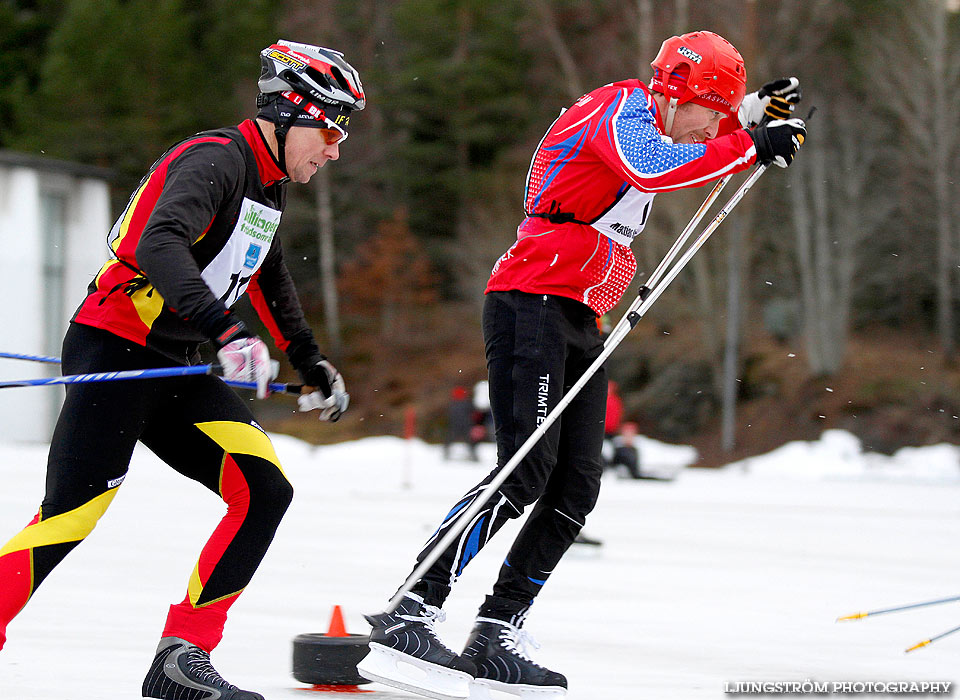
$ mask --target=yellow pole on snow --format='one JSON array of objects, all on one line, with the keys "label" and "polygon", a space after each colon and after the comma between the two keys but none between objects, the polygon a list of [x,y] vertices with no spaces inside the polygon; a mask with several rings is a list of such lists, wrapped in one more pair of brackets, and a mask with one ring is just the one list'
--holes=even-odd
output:
[{"label": "yellow pole on snow", "polygon": [[951,597],[928,601],[877,610],[861,612],[836,618],[837,622],[858,620],[870,616],[878,615],[929,606],[951,602],[960,600],[960,595]]}]

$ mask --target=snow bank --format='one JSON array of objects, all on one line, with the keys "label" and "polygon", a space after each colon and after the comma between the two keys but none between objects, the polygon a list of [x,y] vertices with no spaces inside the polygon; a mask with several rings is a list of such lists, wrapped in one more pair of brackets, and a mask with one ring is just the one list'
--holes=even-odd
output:
[{"label": "snow bank", "polygon": [[796,441],[788,443],[768,453],[729,464],[726,469],[761,476],[793,476],[809,478],[832,478],[897,480],[901,479],[931,481],[960,482],[960,448],[954,445],[942,444],[932,446],[902,448],[891,456],[863,451],[860,440],[849,432],[838,430],[827,430],[816,442]]}]

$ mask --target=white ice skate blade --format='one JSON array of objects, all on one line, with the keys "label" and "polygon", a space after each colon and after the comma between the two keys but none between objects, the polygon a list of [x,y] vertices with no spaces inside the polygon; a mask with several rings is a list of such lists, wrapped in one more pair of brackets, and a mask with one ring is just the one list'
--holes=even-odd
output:
[{"label": "white ice skate blade", "polygon": [[485,679],[474,679],[471,684],[471,692],[469,700],[511,700],[516,697],[525,700],[551,700],[564,698],[567,692],[565,688],[558,686],[540,686],[511,684]]},{"label": "white ice skate blade", "polygon": [[469,674],[427,662],[377,643],[370,643],[370,653],[357,665],[357,672],[366,679],[439,700],[465,700],[470,697],[470,682],[472,678]]}]

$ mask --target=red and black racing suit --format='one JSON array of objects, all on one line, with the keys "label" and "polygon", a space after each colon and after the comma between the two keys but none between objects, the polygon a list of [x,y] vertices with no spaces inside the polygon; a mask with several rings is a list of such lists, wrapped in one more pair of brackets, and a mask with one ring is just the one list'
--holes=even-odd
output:
[{"label": "red and black racing suit", "polygon": [[[655,194],[704,184],[748,167],[756,158],[751,136],[737,124],[722,124],[721,135],[705,144],[675,144],[663,134],[662,117],[647,87],[637,79],[608,84],[580,98],[551,125],[533,156],[525,188],[525,218],[518,228],[516,243],[497,261],[487,286],[483,317],[491,405],[496,431],[499,466],[457,503],[417,558],[420,562],[437,543],[457,514],[469,505],[519,449],[603,350],[596,320],[618,303],[637,269],[630,243],[644,229]],[[481,608],[481,615],[509,620],[531,604],[592,511],[599,493],[607,382],[602,366],[449,548],[414,588],[431,604],[439,606],[466,565],[508,519],[518,517],[529,504],[537,503],[506,557],[492,593]]]},{"label": "red and black racing suit", "polygon": [[[94,279],[67,332],[63,347],[62,365],[65,375],[197,363],[199,343],[219,336],[237,322],[229,307],[246,291],[277,344],[295,365],[318,352],[286,267],[276,230],[284,204],[286,179],[254,121],[234,127],[200,133],[172,147],[152,166],[111,231],[109,243],[114,254]],[[209,651],[219,643],[228,611],[256,570],[293,495],[270,441],[241,399],[219,379],[208,375],[176,378],[69,385],[49,451],[45,496],[37,514],[27,527],[0,549],[0,648],[4,643],[6,627],[54,567],[91,532],[122,484],[136,441],[142,442],[173,468],[220,495],[227,504],[226,514],[206,544],[188,581],[186,599],[170,608],[163,636],[179,636]]]}]

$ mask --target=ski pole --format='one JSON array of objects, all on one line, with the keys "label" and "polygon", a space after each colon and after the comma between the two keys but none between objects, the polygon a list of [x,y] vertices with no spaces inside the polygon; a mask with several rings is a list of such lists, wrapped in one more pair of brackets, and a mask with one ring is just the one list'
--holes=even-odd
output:
[{"label": "ski pole", "polygon": [[931,638],[920,642],[912,646],[905,650],[905,654],[912,651],[926,646],[940,639],[956,632],[960,631],[960,626],[958,626]]},{"label": "ski pole", "polygon": [[842,616],[837,618],[837,622],[850,621],[856,621],[867,617],[872,616],[896,612],[923,607],[941,604],[960,600],[960,596],[954,596],[945,598],[876,610],[855,613],[850,615]]},{"label": "ski pole", "polygon": [[60,358],[56,357],[36,355],[22,354],[16,353],[0,352],[0,358],[7,359],[16,359],[47,363],[60,364]]},{"label": "ski pole", "polygon": [[152,369],[132,370],[70,375],[44,378],[4,381],[0,382],[0,388],[4,388],[82,383],[116,381],[139,379],[162,378],[176,376],[203,375],[212,373],[212,365],[195,365],[197,366],[169,367]]},{"label": "ski pole", "polygon": [[643,315],[744,196],[767,168],[760,164],[725,205],[661,282],[644,294],[638,295],[626,313],[627,323],[619,323],[608,339],[599,355],[505,465],[499,471],[492,481],[476,496],[472,504],[461,512],[450,524],[447,533],[414,570],[388,603],[384,613],[393,612],[403,597],[462,532],[488,499],[508,477],[532,448],[547,431]]},{"label": "ski pole", "polygon": [[[732,176],[728,175],[718,180],[715,185],[664,257],[646,282],[641,285],[638,294],[645,294],[652,287],[656,285],[667,266],[672,262],[678,252],[685,244],[692,232],[700,222],[706,212],[717,198]],[[623,316],[605,341],[605,345],[610,342],[610,338],[622,324],[627,323],[627,317]]]},{"label": "ski pole", "polygon": [[[43,378],[5,381],[0,381],[0,389],[5,388],[116,381],[178,377],[182,376],[215,374],[220,369],[218,365],[200,365],[93,373]],[[301,394],[302,385],[281,383],[270,383],[269,390],[275,393]],[[257,389],[256,383],[224,380],[226,384],[239,388]]]},{"label": "ski pole", "polygon": [[[295,395],[300,396],[303,392],[304,385],[291,383],[269,383],[268,388],[271,393],[277,393]],[[222,377],[221,378],[224,382],[231,387],[244,389],[257,390],[258,386],[255,382],[245,382],[233,380],[228,380]]]}]

